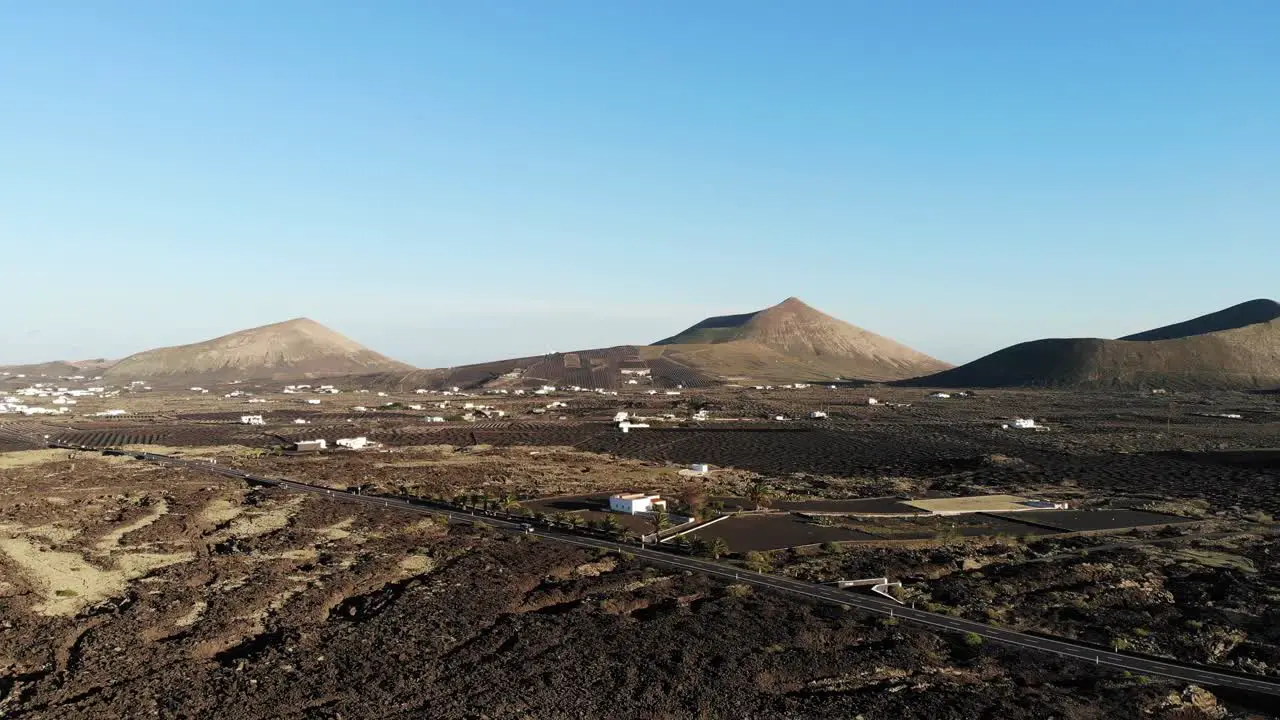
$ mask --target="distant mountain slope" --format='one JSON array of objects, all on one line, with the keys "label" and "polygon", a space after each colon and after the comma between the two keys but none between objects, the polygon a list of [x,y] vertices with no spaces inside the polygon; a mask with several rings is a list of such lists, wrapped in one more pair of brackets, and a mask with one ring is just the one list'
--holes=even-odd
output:
[{"label": "distant mountain slope", "polygon": [[840,377],[874,380],[900,379],[936,372],[951,366],[899,343],[825,314],[792,297],[776,305],[754,313],[707,318],[678,334],[654,343],[662,356],[717,376],[767,379],[816,379]]},{"label": "distant mountain slope", "polygon": [[1259,323],[1265,323],[1280,318],[1280,303],[1267,299],[1255,299],[1212,313],[1182,322],[1126,336],[1120,340],[1141,341],[1173,339],[1205,334],[1243,327]]},{"label": "distant mountain slope", "polygon": [[1006,387],[1021,386],[1103,388],[1118,389],[1152,387],[1175,389],[1258,389],[1280,385],[1280,318],[1207,332],[1197,332],[1205,328],[1230,324],[1228,320],[1264,316],[1266,306],[1255,301],[1196,319],[1129,337],[1170,337],[1166,339],[1114,340],[1086,338],[1038,340],[1011,346],[964,365],[937,374],[902,382],[907,385],[946,387]]},{"label": "distant mountain slope", "polygon": [[414,368],[368,349],[348,338],[310,319],[300,318],[246,330],[194,344],[154,349],[129,356],[112,366],[106,373],[107,380],[118,383],[126,383],[134,379],[146,379],[153,382],[174,381],[249,379],[294,379],[380,372],[408,372]]},{"label": "distant mountain slope", "polygon": [[[643,358],[645,348],[634,346],[605,348],[525,357],[445,368],[421,370],[406,373],[394,372],[362,377],[358,381],[367,386],[405,391],[421,388],[439,389],[455,386],[466,389],[484,388],[535,388],[544,384],[562,387],[578,386],[589,389],[617,390],[628,385],[628,379],[636,379],[644,385],[632,389],[650,388],[699,387],[715,384],[714,378],[677,362],[659,357]],[[642,368],[648,370],[648,376],[625,376],[622,368]]]},{"label": "distant mountain slope", "polygon": [[101,374],[113,361],[99,358],[90,360],[76,361],[55,361],[18,365],[0,366],[0,372],[8,373],[12,376],[19,375],[57,377],[80,375],[89,376],[95,376]]}]

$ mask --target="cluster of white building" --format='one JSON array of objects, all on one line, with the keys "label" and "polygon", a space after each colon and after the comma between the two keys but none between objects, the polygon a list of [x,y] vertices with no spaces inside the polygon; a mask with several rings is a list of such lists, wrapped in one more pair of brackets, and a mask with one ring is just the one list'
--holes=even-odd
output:
[{"label": "cluster of white building", "polygon": [[[29,386],[15,390],[12,395],[6,396],[0,404],[0,413],[10,413],[28,415],[56,415],[69,413],[69,406],[74,406],[82,398],[106,398],[118,396],[119,390],[109,391],[104,387],[72,388],[57,386],[51,383],[34,383]],[[28,398],[47,399],[53,407],[44,407],[30,404]],[[71,375],[61,379],[74,379]],[[23,373],[14,377],[24,377]]]},{"label": "cluster of white building", "polygon": [[[376,442],[372,443],[364,436],[348,438],[339,438],[333,443],[337,447],[353,450],[359,450],[377,446]],[[304,440],[295,443],[295,450],[302,452],[311,452],[329,449],[327,439],[322,439]]]},{"label": "cluster of white building", "polygon": [[1046,426],[1039,424],[1032,418],[1014,417],[1011,422],[1001,424],[1002,429],[1034,430],[1041,431],[1049,429]]},{"label": "cluster of white building", "polygon": [[286,385],[282,391],[285,394],[297,394],[307,392],[319,394],[339,394],[341,390],[332,385],[322,385],[315,387],[309,384],[300,384],[298,385]]}]

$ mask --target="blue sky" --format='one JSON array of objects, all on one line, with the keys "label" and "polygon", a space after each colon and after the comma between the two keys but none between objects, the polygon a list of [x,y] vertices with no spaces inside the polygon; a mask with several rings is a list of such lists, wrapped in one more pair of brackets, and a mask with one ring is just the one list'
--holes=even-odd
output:
[{"label": "blue sky", "polygon": [[399,359],[427,366],[660,339],[708,315],[753,310],[795,295],[839,317],[957,363],[1017,341],[1046,336],[1117,336],[1280,292],[1280,7],[1272,0],[1075,2],[747,2],[724,0],[449,2],[66,2],[0,3],[0,264],[6,275],[0,362],[115,356],[305,314]]}]

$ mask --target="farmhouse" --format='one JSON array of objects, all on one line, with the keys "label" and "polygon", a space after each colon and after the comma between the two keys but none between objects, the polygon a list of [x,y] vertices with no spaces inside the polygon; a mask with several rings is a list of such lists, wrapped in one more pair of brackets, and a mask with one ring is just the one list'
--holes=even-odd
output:
[{"label": "farmhouse", "polygon": [[666,502],[657,495],[652,495],[641,493],[622,493],[610,496],[609,501],[611,511],[632,514],[648,512],[656,508],[666,509]]},{"label": "farmhouse", "polygon": [[260,415],[245,415],[240,417],[240,423],[248,425],[265,425],[264,418]]},{"label": "farmhouse", "polygon": [[828,418],[828,414],[823,411],[812,411],[809,416],[812,419],[824,419]]},{"label": "farmhouse", "polygon": [[294,450],[301,452],[314,452],[327,449],[327,441],[324,439],[298,441],[295,445]]},{"label": "farmhouse", "polygon": [[370,444],[366,436],[360,436],[352,438],[341,438],[336,440],[335,443],[337,446],[347,448],[353,450],[357,450],[365,448]]},{"label": "farmhouse", "polygon": [[952,397],[949,393],[941,392],[936,392],[929,395],[930,398],[941,399],[948,399]]}]

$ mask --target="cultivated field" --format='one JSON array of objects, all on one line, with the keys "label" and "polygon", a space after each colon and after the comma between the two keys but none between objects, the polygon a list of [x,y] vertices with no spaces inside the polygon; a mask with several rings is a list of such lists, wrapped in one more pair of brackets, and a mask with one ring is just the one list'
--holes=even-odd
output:
[{"label": "cultivated field", "polygon": [[[656,520],[601,512],[609,492],[657,492],[704,521],[744,511],[669,543],[678,552],[723,553],[726,560],[815,581],[886,576],[904,582],[904,600],[946,612],[1255,673],[1277,675],[1277,573],[1271,514],[1280,512],[1279,471],[1260,449],[1276,447],[1280,397],[1242,395],[1174,396],[991,392],[943,401],[903,388],[683,388],[679,394],[436,395],[345,392],[314,406],[264,387],[247,389],[266,401],[155,392],[86,404],[67,416],[0,424],[0,450],[24,447],[21,437],[141,448],[336,488],[432,499],[604,528],[616,517],[619,535],[648,534]],[[649,571],[624,557],[581,552],[286,494],[132,461],[48,450],[0,454],[0,564],[3,568],[0,709],[36,717],[98,717],[192,706],[198,696],[229,698],[250,717],[288,706],[301,717],[374,717],[379,689],[390,683],[405,712],[459,718],[484,702],[491,717],[540,717],[563,701],[565,684],[639,693],[664,688],[647,717],[726,716],[924,716],[919,709],[1036,718],[1077,706],[1079,717],[1159,716],[1187,689],[955,641],[781,598],[757,596],[701,577]],[[909,501],[999,494],[1068,502],[1073,509],[924,516]],[[358,436],[381,444],[361,452],[283,453],[295,440]],[[459,413],[465,401],[505,409],[502,419],[426,423],[426,416]],[[607,692],[574,699],[579,716],[608,715]],[[619,409],[649,419],[650,428],[622,433],[608,421]],[[1049,432],[1001,430],[1015,416],[1034,416]],[[119,406],[138,414],[110,419],[86,415]],[[240,414],[263,414],[264,426],[240,425]],[[1240,413],[1238,422],[1203,416],[1209,410]],[[691,463],[711,464],[706,475],[681,473]],[[593,358],[579,353],[576,370],[589,371]],[[622,678],[615,668],[644,667]],[[749,699],[727,690],[750,686]]]}]

